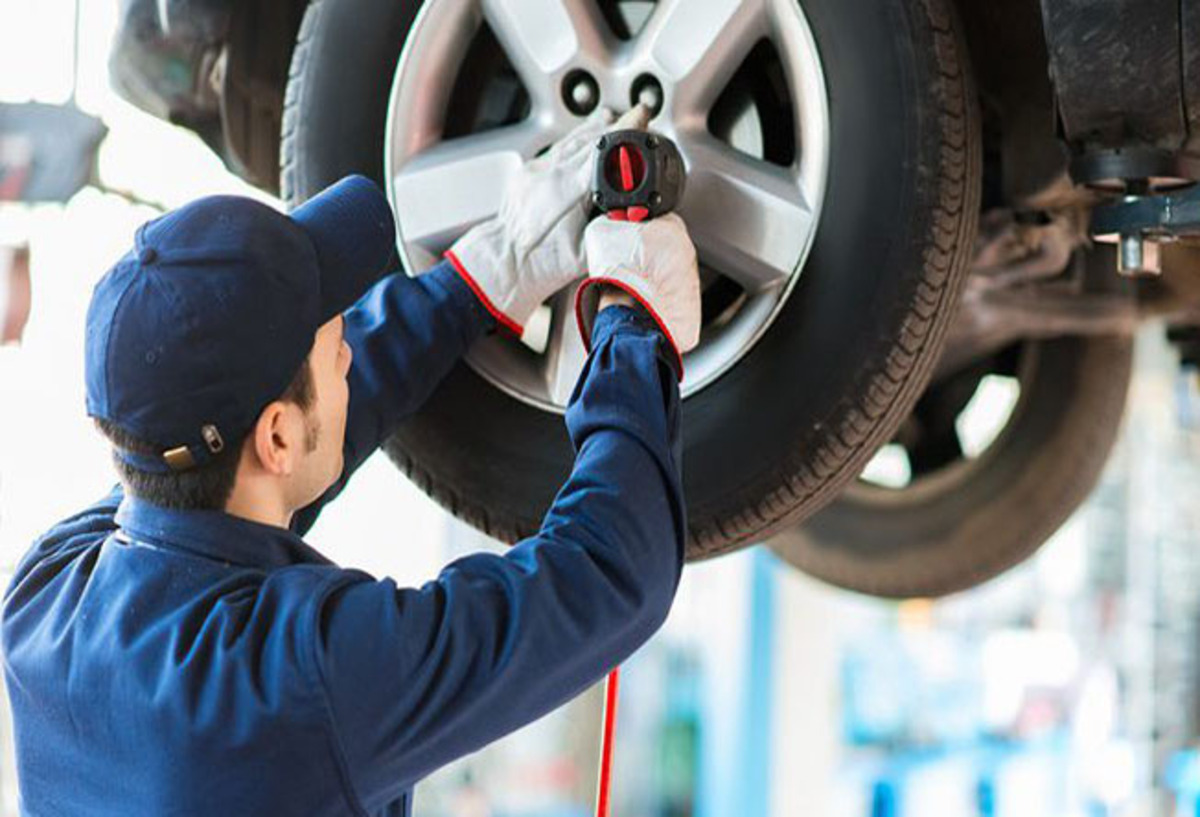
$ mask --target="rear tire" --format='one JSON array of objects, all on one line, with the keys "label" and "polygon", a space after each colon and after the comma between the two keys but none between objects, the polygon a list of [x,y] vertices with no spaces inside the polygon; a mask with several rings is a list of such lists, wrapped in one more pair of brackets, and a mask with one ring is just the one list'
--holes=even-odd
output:
[{"label": "rear tire", "polygon": [[805,524],[781,533],[769,544],[788,563],[819,579],[857,592],[895,598],[940,596],[977,585],[1030,557],[1067,519],[1095,487],[1118,435],[1132,370],[1132,337],[1069,338],[1025,343],[1034,371],[1009,422],[994,443],[976,460],[962,461],[898,491],[859,483]]}]

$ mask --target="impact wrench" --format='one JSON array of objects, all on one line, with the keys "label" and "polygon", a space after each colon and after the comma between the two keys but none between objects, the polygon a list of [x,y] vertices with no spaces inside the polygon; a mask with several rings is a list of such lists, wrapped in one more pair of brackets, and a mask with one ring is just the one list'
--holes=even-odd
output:
[{"label": "impact wrench", "polygon": [[[681,154],[674,142],[662,135],[639,130],[624,130],[610,133],[600,138],[594,177],[593,204],[611,220],[640,222],[670,213],[678,206],[684,191],[686,176]],[[619,682],[619,665],[611,671],[606,679],[596,817],[609,817],[613,751]]]}]

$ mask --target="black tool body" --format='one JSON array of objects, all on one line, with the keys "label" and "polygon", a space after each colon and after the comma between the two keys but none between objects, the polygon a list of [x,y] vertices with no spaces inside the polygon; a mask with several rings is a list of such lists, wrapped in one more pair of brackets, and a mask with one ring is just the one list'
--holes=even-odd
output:
[{"label": "black tool body", "polygon": [[686,181],[685,169],[680,151],[673,141],[659,134],[637,130],[625,130],[608,133],[600,139],[593,184],[593,203],[613,219],[636,221],[662,216],[676,209],[682,198]]}]

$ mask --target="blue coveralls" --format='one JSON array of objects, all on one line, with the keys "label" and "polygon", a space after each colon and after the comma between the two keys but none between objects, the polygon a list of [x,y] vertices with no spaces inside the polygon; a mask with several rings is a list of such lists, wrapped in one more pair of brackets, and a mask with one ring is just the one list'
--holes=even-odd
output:
[{"label": "blue coveralls", "polygon": [[[0,632],[14,718],[22,809],[28,815],[409,815],[414,784],[440,767],[541,716],[575,696],[639,647],[664,621],[681,574],[685,528],[679,457],[679,397],[666,340],[647,317],[629,308],[611,307],[598,316],[592,353],[570,402],[565,423],[577,454],[573,472],[550,508],[540,532],[502,555],[480,554],[458,559],[422,588],[408,588],[333,564],[299,538],[397,423],[418,408],[471,344],[492,327],[492,319],[453,271],[444,264],[415,279],[398,273],[382,280],[346,313],[346,338],[353,350],[344,475],[317,503],[297,514],[291,531],[215,512],[167,510],[122,494],[120,489],[48,531],[23,558],[4,599]],[[379,547],[403,545],[388,535]]]}]

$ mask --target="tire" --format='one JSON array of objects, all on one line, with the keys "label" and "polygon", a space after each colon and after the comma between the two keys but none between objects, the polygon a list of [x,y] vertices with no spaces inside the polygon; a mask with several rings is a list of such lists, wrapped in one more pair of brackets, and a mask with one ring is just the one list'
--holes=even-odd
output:
[{"label": "tire", "polygon": [[[689,507],[689,559],[705,558],[761,541],[776,529],[796,523],[830,501],[906,417],[929,376],[963,283],[976,227],[981,186],[979,117],[963,40],[954,10],[948,0],[804,0],[803,6],[824,61],[833,133],[828,190],[820,225],[803,274],[774,324],[734,369],[684,402],[684,478]],[[402,471],[451,512],[501,541],[514,541],[535,531],[574,459],[560,417],[513,400],[462,364],[450,374],[424,408],[398,428],[385,447]],[[303,22],[286,97],[283,145],[283,190],[288,201],[297,204],[350,171],[381,177],[386,86],[416,7],[396,0],[313,0]]]},{"label": "tire", "polygon": [[893,598],[936,597],[969,588],[996,576],[1031,556],[1068,518],[1095,487],[1118,435],[1131,376],[1133,340],[1127,337],[1068,338],[1024,343],[1021,367],[1031,375],[1022,379],[1021,396],[1004,430],[977,459],[957,462],[897,491],[859,483],[804,525],[780,533],[769,546],[788,563],[823,581],[858,592]]}]

